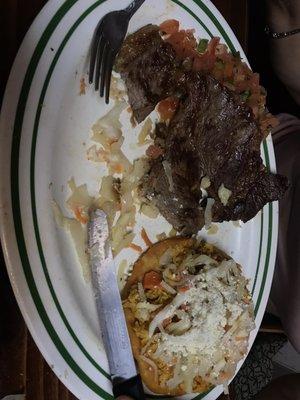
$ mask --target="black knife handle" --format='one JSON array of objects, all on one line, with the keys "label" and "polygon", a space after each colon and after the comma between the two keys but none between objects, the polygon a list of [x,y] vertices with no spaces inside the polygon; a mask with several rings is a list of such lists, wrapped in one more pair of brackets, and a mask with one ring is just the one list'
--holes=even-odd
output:
[{"label": "black knife handle", "polygon": [[118,398],[120,396],[128,396],[133,399],[136,400],[144,400],[145,398],[143,387],[140,375],[138,374],[132,378],[122,381],[117,381],[117,379],[113,381],[113,393],[115,398]]}]

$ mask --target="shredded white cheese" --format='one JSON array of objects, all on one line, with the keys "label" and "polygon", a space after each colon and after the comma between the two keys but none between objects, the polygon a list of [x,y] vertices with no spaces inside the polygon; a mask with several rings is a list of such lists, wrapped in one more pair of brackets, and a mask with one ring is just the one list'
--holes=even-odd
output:
[{"label": "shredded white cheese", "polygon": [[[225,260],[220,263],[205,255],[198,255],[198,264],[204,264],[198,274],[194,275],[190,288],[182,293],[178,293],[171,302],[158,313],[151,322],[149,328],[149,336],[157,340],[158,345],[153,357],[161,360],[167,364],[172,364],[176,358],[176,364],[173,377],[166,384],[171,389],[184,382],[186,392],[192,391],[194,378],[200,376],[205,380],[215,385],[227,382],[233,376],[237,362],[241,359],[246,352],[249,334],[254,327],[253,316],[253,303],[241,301],[242,296],[247,293],[246,285],[247,281],[242,275],[236,263],[232,260]],[[157,331],[165,320],[169,320],[176,316],[176,320],[165,326],[162,332]],[[242,285],[243,293],[241,296],[238,289]]]}]

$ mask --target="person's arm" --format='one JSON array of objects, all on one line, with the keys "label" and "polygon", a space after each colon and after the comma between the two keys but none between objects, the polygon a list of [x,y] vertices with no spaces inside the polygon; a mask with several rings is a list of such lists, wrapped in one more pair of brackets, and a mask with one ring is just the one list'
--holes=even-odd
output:
[{"label": "person's arm", "polygon": [[[279,39],[274,39],[270,38],[271,61],[275,72],[279,78],[287,88],[297,103],[300,105],[300,33],[298,33],[287,37]],[[267,23],[272,32],[285,32],[300,28],[300,1],[296,0],[266,0],[267,6]]]}]

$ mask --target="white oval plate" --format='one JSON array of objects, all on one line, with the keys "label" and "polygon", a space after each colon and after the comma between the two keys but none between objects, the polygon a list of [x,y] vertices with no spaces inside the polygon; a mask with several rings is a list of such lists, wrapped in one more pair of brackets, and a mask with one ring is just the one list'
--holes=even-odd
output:
[{"label": "white oval plate", "polygon": [[[78,183],[87,182],[90,192],[95,193],[99,185],[99,167],[87,162],[83,143],[87,141],[90,127],[106,110],[104,103],[92,89],[88,87],[86,96],[78,96],[80,77],[86,76],[88,51],[94,28],[101,17],[109,11],[120,7],[120,0],[65,0],[50,0],[42,11],[27,34],[16,58],[7,86],[2,108],[1,131],[1,238],[9,274],[17,300],[30,331],[43,355],[60,379],[78,398],[87,400],[112,399],[107,362],[99,335],[98,323],[90,284],[84,282],[69,237],[55,225],[50,202],[54,198],[63,208],[68,194],[64,184],[73,175]],[[208,236],[208,240],[216,244],[231,255],[243,265],[246,276],[250,278],[254,301],[257,329],[250,334],[252,345],[264,312],[270,289],[276,253],[278,214],[277,203],[269,204],[252,220],[238,229],[231,223],[222,224],[217,235]],[[222,41],[245,56],[232,31],[215,7],[207,0],[148,0],[130,22],[130,32],[148,23],[157,23],[169,18],[179,19],[185,28],[193,27],[199,37],[220,36]],[[262,155],[266,164],[272,170],[276,170],[272,143],[269,137],[262,147]],[[223,389],[218,387],[205,395],[184,397],[215,400]]]}]

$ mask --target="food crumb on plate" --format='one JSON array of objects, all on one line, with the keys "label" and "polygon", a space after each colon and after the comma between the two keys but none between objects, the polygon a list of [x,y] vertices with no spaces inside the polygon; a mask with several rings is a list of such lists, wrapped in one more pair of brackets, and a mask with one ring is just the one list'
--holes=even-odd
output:
[{"label": "food crumb on plate", "polygon": [[232,221],[233,225],[236,227],[242,228],[240,227],[242,227],[239,220],[235,221]]},{"label": "food crumb on plate", "polygon": [[87,86],[85,82],[85,78],[83,76],[80,80],[80,88],[79,95],[85,95],[86,93],[86,88]]}]

